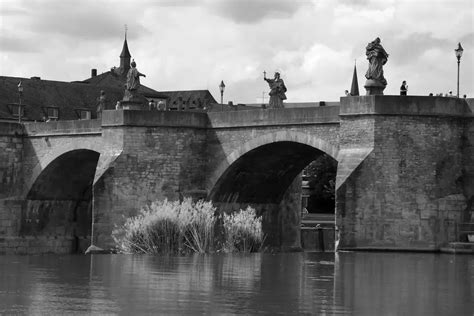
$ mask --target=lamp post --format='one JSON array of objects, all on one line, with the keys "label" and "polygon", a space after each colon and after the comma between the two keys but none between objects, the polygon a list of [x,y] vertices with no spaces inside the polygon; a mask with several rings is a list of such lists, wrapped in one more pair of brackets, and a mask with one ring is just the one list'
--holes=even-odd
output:
[{"label": "lamp post", "polygon": [[22,99],[23,89],[22,82],[21,79],[18,85],[19,102],[18,115],[18,122],[21,123],[22,115]]},{"label": "lamp post", "polygon": [[458,48],[454,50],[457,58],[457,66],[458,64],[457,71],[457,96],[459,99],[459,82],[460,64],[460,60],[462,56],[463,52],[463,49],[460,43],[458,43]]},{"label": "lamp post", "polygon": [[220,91],[221,95],[221,105],[223,111],[223,94],[225,89],[225,85],[222,79],[221,82],[219,86]]}]

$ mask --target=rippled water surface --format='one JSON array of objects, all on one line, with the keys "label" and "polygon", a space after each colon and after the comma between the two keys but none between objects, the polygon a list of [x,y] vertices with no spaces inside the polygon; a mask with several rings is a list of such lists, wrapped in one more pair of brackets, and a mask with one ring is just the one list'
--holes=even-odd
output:
[{"label": "rippled water surface", "polygon": [[264,314],[268,315],[331,314],[343,313],[365,315],[473,315],[474,275],[474,256],[406,253],[392,253],[346,252],[337,254],[327,253],[297,253],[283,254],[217,255],[186,257],[162,257],[115,255],[21,256],[0,256],[0,314],[116,314],[195,315]]}]

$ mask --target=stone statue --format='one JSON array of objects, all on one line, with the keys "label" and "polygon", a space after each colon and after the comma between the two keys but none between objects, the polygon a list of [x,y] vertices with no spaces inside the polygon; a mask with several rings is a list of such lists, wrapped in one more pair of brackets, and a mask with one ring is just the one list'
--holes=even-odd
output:
[{"label": "stone statue", "polygon": [[266,78],[266,73],[264,70],[264,80],[269,84],[270,90],[269,94],[270,96],[269,104],[269,108],[283,108],[283,100],[287,100],[285,93],[287,90],[283,80],[280,78],[280,74],[277,70],[274,75],[274,79],[270,79]]},{"label": "stone statue", "polygon": [[101,114],[103,110],[105,110],[106,97],[105,92],[106,91],[102,90],[100,91],[100,95],[97,100],[97,108],[96,110],[97,114],[97,118],[101,118]]},{"label": "stone statue", "polygon": [[134,96],[136,92],[136,91],[140,86],[140,81],[139,77],[141,76],[146,77],[146,75],[141,73],[137,70],[135,61],[133,60],[131,63],[131,67],[128,72],[127,75],[125,87],[126,87],[124,100],[131,100]]},{"label": "stone statue", "polygon": [[378,94],[383,94],[387,82],[383,75],[383,67],[388,59],[388,55],[380,43],[382,41],[377,37],[375,40],[369,43],[366,48],[366,55],[369,62],[369,67],[365,75],[368,80],[365,85],[367,91],[367,95]]}]

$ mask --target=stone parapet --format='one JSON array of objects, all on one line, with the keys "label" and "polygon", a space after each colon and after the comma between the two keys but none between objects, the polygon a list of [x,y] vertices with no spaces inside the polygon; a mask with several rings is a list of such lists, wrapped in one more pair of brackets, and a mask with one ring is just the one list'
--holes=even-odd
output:
[{"label": "stone parapet", "polygon": [[130,126],[153,127],[179,127],[202,128],[206,128],[208,125],[207,113],[176,111],[156,111],[134,110],[107,110],[102,112],[102,126],[105,127]]},{"label": "stone parapet", "polygon": [[419,96],[393,96],[372,95],[368,96],[361,96],[341,97],[340,116],[359,115],[402,115],[425,116],[443,116],[466,117],[473,117],[473,113],[468,104],[464,99],[449,97]]},{"label": "stone parapet", "polygon": [[22,124],[14,122],[0,122],[0,136],[22,136],[24,133],[24,129]]},{"label": "stone parapet", "polygon": [[101,134],[101,121],[97,119],[94,120],[78,120],[41,122],[25,123],[24,126],[25,134],[29,137],[40,137],[56,135],[70,135],[93,134]]},{"label": "stone parapet", "polygon": [[259,109],[232,111],[212,112],[208,113],[210,125],[211,128],[250,127],[257,126],[266,126],[264,127],[275,126],[302,125],[315,124],[339,124],[339,106],[319,106],[321,107],[300,108],[266,109]]}]

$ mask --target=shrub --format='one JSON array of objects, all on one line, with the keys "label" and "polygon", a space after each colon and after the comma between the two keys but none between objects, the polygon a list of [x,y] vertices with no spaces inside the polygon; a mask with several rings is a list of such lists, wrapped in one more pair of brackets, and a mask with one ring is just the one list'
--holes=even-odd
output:
[{"label": "shrub", "polygon": [[[129,218],[126,220],[123,226],[115,229],[112,235],[119,251],[126,253],[137,253],[154,254],[163,253],[167,254],[180,253],[190,251],[203,253],[210,251],[212,246],[214,226],[215,220],[214,215],[215,209],[210,202],[199,201],[194,204],[189,197],[182,202],[170,202],[167,200],[154,202],[149,206],[144,207],[137,216]],[[183,245],[188,248],[184,250]]]},{"label": "shrub", "polygon": [[235,212],[231,214],[223,214],[223,221],[225,241],[225,251],[229,252],[233,252],[237,251],[244,252],[259,251],[263,243],[262,222],[262,218],[256,216],[256,210],[249,206],[244,210],[240,210],[239,212]]},{"label": "shrub", "polygon": [[216,209],[212,204],[212,202],[207,202],[200,200],[194,204],[189,197],[182,202],[178,215],[178,221],[180,224],[182,234],[184,237],[186,246],[195,252],[201,253],[210,252],[213,245],[214,235],[214,227],[216,219],[214,215]]},{"label": "shrub", "polygon": [[[113,231],[112,235],[119,252],[128,253],[157,254],[179,254],[192,252],[201,253],[207,253],[212,251],[214,246],[214,227],[216,223],[216,209],[211,202],[199,201],[194,203],[189,197],[180,202],[171,202],[167,200],[156,202],[141,209],[138,215],[127,219],[124,224]],[[261,217],[256,217],[256,210],[248,206],[247,209],[229,215],[224,214],[222,219],[224,235],[224,245],[222,250],[228,252],[242,251],[247,252],[260,250],[263,240]]]}]

